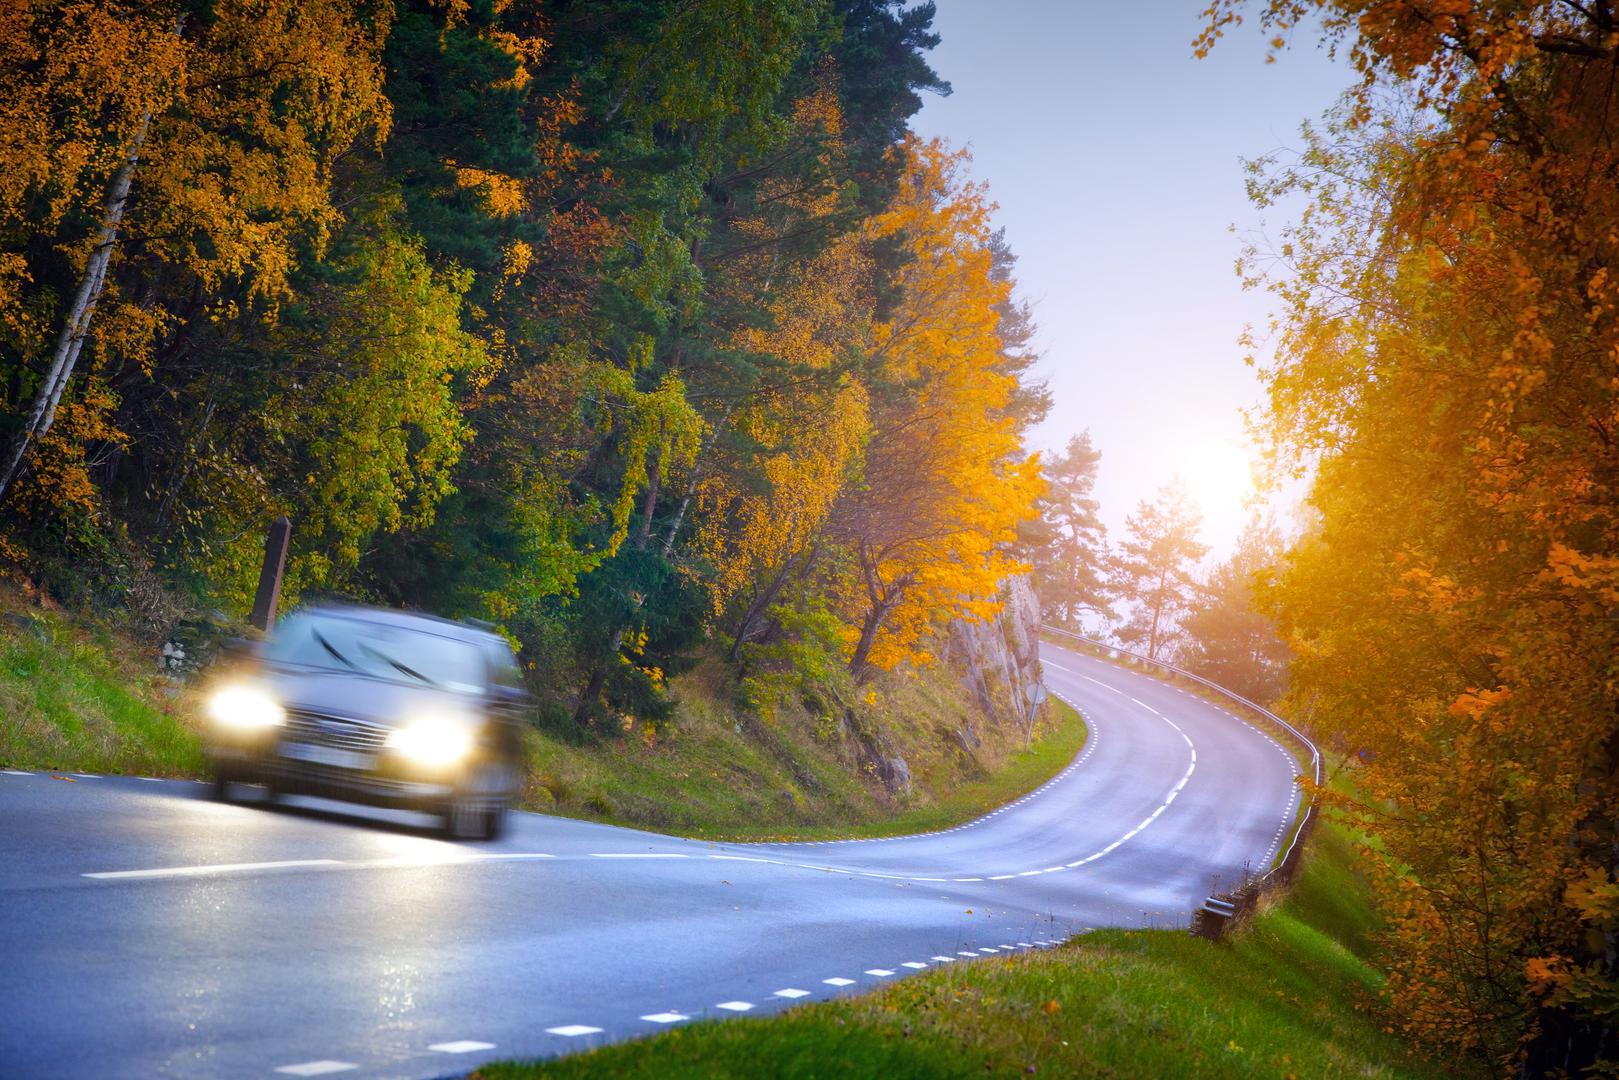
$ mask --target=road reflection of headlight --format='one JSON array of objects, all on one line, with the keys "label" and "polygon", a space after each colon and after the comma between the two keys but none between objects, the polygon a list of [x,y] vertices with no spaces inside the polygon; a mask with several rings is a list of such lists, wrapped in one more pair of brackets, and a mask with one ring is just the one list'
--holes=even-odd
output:
[{"label": "road reflection of headlight", "polygon": [[279,725],[285,722],[285,711],[267,692],[250,685],[235,684],[221,687],[207,701],[207,712],[211,719],[221,726],[239,729],[261,729]]},{"label": "road reflection of headlight", "polygon": [[409,722],[391,732],[387,740],[388,747],[405,757],[423,765],[447,765],[460,761],[472,748],[472,734],[466,724],[450,717],[424,717]]}]

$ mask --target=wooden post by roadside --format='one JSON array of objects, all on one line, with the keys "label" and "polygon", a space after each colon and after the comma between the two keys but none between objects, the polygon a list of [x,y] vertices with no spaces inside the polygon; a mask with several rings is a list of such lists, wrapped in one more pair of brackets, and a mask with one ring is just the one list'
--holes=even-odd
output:
[{"label": "wooden post by roadside", "polygon": [[272,522],[267,533],[264,557],[250,624],[261,631],[268,632],[274,623],[290,539],[291,525],[288,517],[284,514]]}]

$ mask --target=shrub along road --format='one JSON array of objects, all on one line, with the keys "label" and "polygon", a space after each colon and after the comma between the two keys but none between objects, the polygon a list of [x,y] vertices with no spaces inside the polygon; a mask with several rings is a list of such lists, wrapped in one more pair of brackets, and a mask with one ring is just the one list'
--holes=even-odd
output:
[{"label": "shrub along road", "polygon": [[713,844],[540,815],[518,815],[506,839],[495,845],[452,845],[391,819],[302,802],[278,811],[206,802],[195,783],[0,773],[0,897],[8,916],[0,928],[0,997],[11,1004],[0,1042],[0,1074],[213,1076],[263,1073],[430,1077],[465,1070],[484,1060],[561,1054],[702,1017],[768,1012],[798,1001],[860,991],[917,971],[1046,946],[1090,927],[1181,924],[1210,887],[1269,864],[1297,806],[1292,757],[1267,736],[1193,695],[1093,659],[1043,645],[1048,685],[1083,711],[1092,734],[1079,758],[1043,788],[971,824],[924,836],[807,844]]}]

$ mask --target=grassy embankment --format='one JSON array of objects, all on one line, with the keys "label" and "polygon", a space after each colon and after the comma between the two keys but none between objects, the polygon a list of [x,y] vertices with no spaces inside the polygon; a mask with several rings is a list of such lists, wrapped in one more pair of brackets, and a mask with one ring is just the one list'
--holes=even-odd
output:
[{"label": "grassy embankment", "polygon": [[5,620],[0,625],[0,767],[183,777],[201,775],[204,764],[200,740],[186,717],[194,711],[194,694],[158,674],[154,657],[142,657],[118,631],[106,625],[73,622],[59,614],[6,603]]},{"label": "grassy embankment", "polygon": [[[971,818],[1041,784],[1075,756],[1086,738],[1084,724],[1073,710],[1059,709],[1038,729],[1032,750],[1023,752],[1021,732],[985,722],[948,671],[879,679],[873,697],[842,723],[813,715],[800,703],[779,705],[767,717],[735,706],[724,674],[709,667],[682,678],[671,688],[678,703],[674,724],[654,737],[626,736],[572,746],[539,731],[529,731],[530,779],[526,802],[531,808],[714,839],[883,835],[943,828]],[[163,776],[200,776],[204,765],[197,731],[198,691],[157,674],[156,649],[138,644],[113,622],[76,618],[28,604],[12,594],[0,596],[0,767]],[[905,758],[914,781],[910,793],[894,793],[866,768],[873,748]],[[955,734],[971,726],[981,743],[968,755]]]},{"label": "grassy embankment", "polygon": [[1370,961],[1369,937],[1377,921],[1355,867],[1354,846],[1342,832],[1331,826],[1318,830],[1295,889],[1233,939],[1216,945],[1173,931],[1104,931],[1084,935],[1057,949],[940,968],[868,995],[795,1008],[770,1019],[705,1021],[649,1038],[551,1062],[494,1064],[474,1074],[483,1080],[608,1077],[756,1077],[765,1061],[774,1077],[969,1077],[1024,1075],[1138,1077],[1305,1077],[1414,1078],[1444,1075],[1438,1065],[1417,1059],[1384,1026],[1375,997],[1381,977]]}]

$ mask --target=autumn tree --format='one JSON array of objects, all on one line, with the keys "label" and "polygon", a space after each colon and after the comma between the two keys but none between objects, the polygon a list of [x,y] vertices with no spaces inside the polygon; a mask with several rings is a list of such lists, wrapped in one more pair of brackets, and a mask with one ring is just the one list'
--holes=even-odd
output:
[{"label": "autumn tree", "polygon": [[869,226],[873,240],[896,240],[908,256],[898,275],[899,302],[891,316],[874,328],[873,339],[882,384],[873,402],[873,430],[862,481],[839,506],[835,530],[855,562],[848,602],[851,671],[863,678],[872,666],[888,668],[903,660],[924,658],[923,643],[932,629],[950,617],[980,618],[995,611],[1000,580],[1022,568],[1011,551],[1018,521],[1030,515],[1041,485],[1036,458],[1022,454],[1019,423],[1006,409],[1016,380],[998,370],[1003,361],[997,307],[1007,298],[1009,286],[993,278],[986,194],[962,175],[968,156],[939,144],[911,139],[903,147],[905,171],[895,204]]},{"label": "autumn tree", "polygon": [[1037,504],[1039,515],[1025,526],[1022,534],[1033,568],[1035,590],[1041,601],[1043,618],[1071,629],[1078,628],[1087,613],[1109,620],[1117,618],[1111,607],[1109,572],[1111,558],[1094,491],[1101,455],[1092,443],[1088,431],[1070,438],[1063,451],[1043,461],[1041,471],[1047,487]]},{"label": "autumn tree", "polygon": [[[0,469],[0,496],[5,496],[66,400],[88,343],[92,372],[88,400],[117,403],[104,373],[120,364],[148,370],[198,297],[211,318],[255,304],[271,308],[285,298],[302,243],[338,220],[330,193],[335,160],[367,132],[385,131],[389,117],[379,58],[390,9],[336,1],[213,4],[205,17],[189,17],[187,4],[70,0],[8,7],[0,18],[6,58],[0,65],[0,362],[6,372],[9,440]],[[58,453],[81,456],[83,447],[57,444]]]},{"label": "autumn tree", "polygon": [[[1373,863],[1390,921],[1385,958],[1394,1013],[1409,1032],[1484,1073],[1602,1075],[1619,1063],[1619,883],[1613,851],[1619,824],[1619,705],[1614,658],[1619,652],[1619,457],[1613,452],[1619,402],[1612,361],[1619,343],[1619,154],[1610,97],[1618,27],[1608,4],[1311,2],[1256,4],[1280,48],[1299,26],[1319,25],[1363,76],[1338,115],[1308,133],[1300,157],[1260,164],[1253,191],[1263,204],[1298,196],[1310,207],[1277,245],[1278,263],[1255,251],[1245,265],[1274,286],[1281,304],[1266,423],[1282,466],[1313,475],[1310,500],[1321,522],[1296,544],[1274,593],[1281,626],[1295,653],[1290,701],[1343,749],[1368,751],[1354,778],[1359,801],[1341,800],[1378,839]],[[1215,3],[1205,44],[1231,25],[1244,5]]]},{"label": "autumn tree", "polygon": [[1192,607],[1197,585],[1194,575],[1196,565],[1209,549],[1196,538],[1203,516],[1179,479],[1161,488],[1153,502],[1141,501],[1135,513],[1126,518],[1126,535],[1121,539],[1111,573],[1116,594],[1131,605],[1129,617],[1114,633],[1122,643],[1141,647],[1155,659],[1178,638],[1179,618]]},{"label": "autumn tree", "polygon": [[1200,584],[1180,627],[1185,639],[1177,664],[1263,705],[1273,704],[1285,690],[1289,655],[1272,619],[1262,610],[1262,592],[1280,568],[1284,550],[1283,539],[1273,523],[1256,518],[1247,524],[1230,556],[1214,567]]}]

